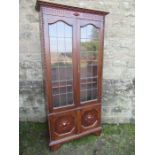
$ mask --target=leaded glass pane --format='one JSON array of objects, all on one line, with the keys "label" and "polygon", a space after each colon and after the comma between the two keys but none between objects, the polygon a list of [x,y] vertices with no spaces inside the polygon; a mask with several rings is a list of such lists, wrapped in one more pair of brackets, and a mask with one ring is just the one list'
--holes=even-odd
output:
[{"label": "leaded glass pane", "polygon": [[73,73],[72,54],[72,27],[61,21],[59,21],[57,22],[49,25],[49,30],[50,48],[51,60],[52,80],[52,87],[53,95],[52,93],[54,107],[58,107],[62,106],[69,105],[73,104]]},{"label": "leaded glass pane", "polygon": [[88,26],[81,27],[81,31],[80,48],[80,90],[80,99],[82,103],[84,103],[91,100],[97,99],[97,82],[98,76],[97,71],[98,67],[97,64],[99,45],[99,29],[92,25],[86,25]]}]

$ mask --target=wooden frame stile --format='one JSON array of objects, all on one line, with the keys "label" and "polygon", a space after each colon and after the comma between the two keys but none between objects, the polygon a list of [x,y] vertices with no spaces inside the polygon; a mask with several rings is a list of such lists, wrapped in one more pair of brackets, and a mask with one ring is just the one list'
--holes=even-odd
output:
[{"label": "wooden frame stile", "polygon": [[50,104],[49,104],[51,100],[51,96],[49,90],[50,92],[49,86],[50,86],[48,82],[48,79],[49,75],[48,77],[47,61],[48,63],[47,58],[48,60],[46,53],[45,55],[45,51],[47,52],[46,48],[45,47],[46,42],[45,41],[46,36],[45,35],[44,21],[43,10],[42,12],[42,7],[40,7],[40,11],[39,13],[41,22],[40,23],[40,30],[41,34],[40,32],[41,42],[41,52],[42,60],[43,64],[42,62],[43,70],[43,75],[44,79],[43,77],[44,93],[46,106],[47,116],[48,126],[49,134],[50,138],[49,136],[50,142],[52,139],[52,135],[51,133],[53,132],[49,132],[53,130],[51,127],[50,120],[48,115],[52,112]]},{"label": "wooden frame stile", "polygon": [[[102,97],[103,87],[102,83],[103,75],[103,71],[104,57],[104,36],[105,22],[105,16],[103,16],[103,22],[101,24],[101,34],[100,32],[101,36],[100,34],[100,39],[99,39],[101,43],[100,44],[100,49],[99,62],[99,66],[100,70],[99,68],[99,74],[98,72],[100,79],[99,86],[98,91],[99,89],[99,96],[98,94],[99,98],[99,102],[102,103]],[[100,104],[101,108],[100,109],[101,115],[102,117],[102,107]],[[101,123],[101,117],[100,118],[100,125]]]},{"label": "wooden frame stile", "polygon": [[[79,52],[77,51],[81,50],[79,48],[79,40],[78,42],[79,38],[79,36],[80,32],[79,34],[78,23],[76,19],[76,27],[75,25],[76,30],[74,36],[75,36],[74,40],[75,38],[75,47],[77,48],[73,49],[76,51],[75,54],[74,60],[76,65],[75,66],[75,73],[76,71],[75,76],[76,82],[74,88],[74,89],[76,93],[75,92],[76,100],[76,107],[78,108],[80,105],[80,74],[79,59]],[[81,122],[80,111],[78,110],[76,111],[77,115],[77,121],[78,119],[77,128],[77,133],[80,133],[80,123],[78,122]],[[77,30],[77,34],[76,32]]]},{"label": "wooden frame stile", "polygon": [[[36,9],[40,11],[40,16],[41,22],[40,26],[41,34],[42,55],[44,74],[45,97],[46,101],[46,105],[48,113],[48,120],[50,140],[49,146],[51,147],[53,151],[57,150],[62,144],[68,141],[79,138],[86,135],[91,134],[100,135],[101,129],[101,111],[102,89],[102,79],[103,59],[104,31],[104,19],[108,12],[86,9],[57,4],[52,3],[47,0],[38,0],[36,4]],[[69,66],[72,65],[71,75],[73,76],[72,83],[73,104],[60,106],[55,107],[55,101],[53,97],[53,89],[54,89],[52,81],[53,75],[55,74],[51,68],[55,63],[51,55],[52,44],[50,40],[49,31],[49,26],[59,22],[61,22],[69,26],[72,30],[72,34],[71,38],[72,42],[71,56],[72,64],[68,64]],[[94,81],[92,82],[97,84],[89,91],[89,87],[85,90],[90,92],[91,95],[93,89],[97,89],[97,94],[96,98],[92,100],[90,99],[83,102],[81,99],[81,93],[83,85],[81,87],[81,74],[85,71],[81,67],[81,58],[80,53],[82,44],[80,43],[81,35],[81,28],[89,25],[91,25],[98,30],[99,30],[99,34],[97,40],[98,45],[92,45],[94,46],[98,46],[97,51],[98,53],[96,62],[97,71],[91,75],[97,74],[96,78],[98,82]],[[86,77],[86,83],[82,83],[83,84],[87,85],[92,81],[87,81],[88,79]],[[60,93],[60,81],[59,83],[58,88]],[[68,87],[63,84],[62,88],[63,87]],[[61,94],[57,94],[60,96],[61,98]],[[89,41],[90,39],[85,39]],[[88,72],[87,68],[85,68],[87,71]],[[90,85],[93,86],[93,84]]]}]

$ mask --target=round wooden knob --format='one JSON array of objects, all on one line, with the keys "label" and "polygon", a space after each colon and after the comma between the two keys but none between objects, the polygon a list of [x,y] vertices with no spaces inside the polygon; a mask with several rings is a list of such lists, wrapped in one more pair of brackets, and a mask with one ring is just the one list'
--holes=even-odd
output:
[{"label": "round wooden knob", "polygon": [[80,14],[77,12],[74,13],[75,16],[79,16]]}]

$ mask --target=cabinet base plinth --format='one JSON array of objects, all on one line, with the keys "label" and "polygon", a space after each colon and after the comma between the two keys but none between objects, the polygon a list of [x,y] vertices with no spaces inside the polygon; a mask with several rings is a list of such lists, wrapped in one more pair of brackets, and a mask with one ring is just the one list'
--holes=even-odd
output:
[{"label": "cabinet base plinth", "polygon": [[100,136],[102,129],[103,128],[99,127],[93,129],[77,134],[71,136],[56,140],[51,141],[49,144],[50,148],[51,146],[52,151],[55,151],[59,149],[63,143],[76,139],[83,137],[83,136],[92,134],[98,136]]}]

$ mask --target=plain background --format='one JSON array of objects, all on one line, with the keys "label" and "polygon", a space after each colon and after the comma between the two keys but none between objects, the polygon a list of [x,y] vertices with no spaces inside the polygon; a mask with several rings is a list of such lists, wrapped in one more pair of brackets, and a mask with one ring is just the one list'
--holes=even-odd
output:
[{"label": "plain background", "polygon": [[[136,37],[135,47],[136,59],[135,64],[136,72],[136,103],[135,101],[136,113],[135,117],[136,119],[136,155],[155,155],[155,90],[155,10],[154,12],[155,1],[151,0],[136,0],[136,22],[135,20],[136,28]],[[1,1],[0,17],[1,21],[0,26],[0,105],[1,103],[0,112],[0,140],[1,144],[0,155],[8,155],[10,154],[15,155],[19,154],[19,0],[14,0],[12,1]]]}]

